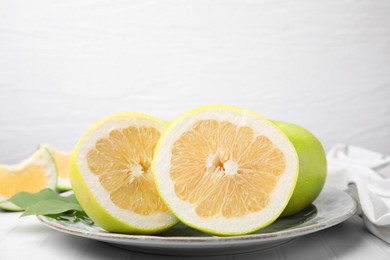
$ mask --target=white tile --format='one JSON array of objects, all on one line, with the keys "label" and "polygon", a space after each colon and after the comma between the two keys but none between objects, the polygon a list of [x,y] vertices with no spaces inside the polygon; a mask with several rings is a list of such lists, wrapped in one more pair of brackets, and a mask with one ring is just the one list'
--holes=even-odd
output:
[{"label": "white tile", "polygon": [[41,244],[40,248],[45,249],[63,250],[67,250],[75,248],[84,248],[89,242],[93,241],[89,239],[62,233],[55,231]]},{"label": "white tile", "polygon": [[[34,252],[34,250],[1,250],[0,253],[0,259],[3,260],[28,260]],[[43,260],[42,258],[41,260]]]},{"label": "white tile", "polygon": [[10,212],[2,210],[0,210],[1,217],[0,230],[0,239],[12,229],[16,224],[20,222],[20,217],[21,213],[19,212]]},{"label": "white tile", "polygon": [[15,250],[22,249],[34,249],[40,246],[42,243],[49,235],[52,231],[43,226],[38,225],[34,224],[24,224],[13,227],[6,237],[2,238],[0,245],[0,249],[17,249]]},{"label": "white tile", "polygon": [[307,235],[296,239],[281,247],[281,250],[283,254],[283,259],[294,260],[301,260],[324,259],[333,259],[334,257],[331,251],[326,247],[321,239],[320,235],[315,233],[316,234]]},{"label": "white tile", "polygon": [[343,246],[334,246],[336,247],[332,247],[338,259],[347,260],[365,260],[369,259],[382,260],[386,260],[389,259],[385,257],[372,247],[370,246],[360,246],[352,248]]},{"label": "white tile", "polygon": [[89,244],[92,240],[87,239],[69,235],[57,232],[54,231],[49,237],[42,242],[37,251],[32,257],[33,260],[49,259],[49,256],[55,256],[56,260],[79,259]]},{"label": "white tile", "polygon": [[364,245],[369,246],[369,241],[363,236],[367,232],[360,218],[355,216],[350,219],[337,225],[322,231],[321,230],[321,234],[324,238],[327,244],[331,246],[351,246],[353,247],[357,245]]},{"label": "white tile", "polygon": [[[130,260],[178,260],[185,259],[184,257],[172,256],[156,255],[150,254],[146,254],[138,253],[134,252],[130,258]],[[213,258],[203,258],[191,257],[188,259],[196,260],[200,259],[205,260],[210,260]],[[216,258],[215,260],[225,260],[225,258],[219,258],[221,259]]]},{"label": "white tile", "polygon": [[371,246],[377,250],[385,259],[390,259],[390,244],[384,241],[373,235],[367,231],[366,235],[365,236],[370,242]]},{"label": "white tile", "polygon": [[280,257],[280,251],[279,253],[277,249],[267,249],[269,250],[265,250],[256,252],[248,253],[240,255],[235,255],[233,256],[233,260],[257,260],[261,259],[274,260],[278,260]]},{"label": "white tile", "polygon": [[82,253],[80,254],[79,259],[82,260],[104,260],[108,259],[123,260],[127,260],[132,259],[131,256],[133,253],[127,250],[117,248],[105,243],[96,241],[91,241],[86,248],[84,248]]}]

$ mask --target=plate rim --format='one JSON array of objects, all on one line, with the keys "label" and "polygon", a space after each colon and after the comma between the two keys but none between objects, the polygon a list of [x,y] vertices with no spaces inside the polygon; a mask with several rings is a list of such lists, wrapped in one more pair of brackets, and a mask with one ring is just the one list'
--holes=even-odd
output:
[{"label": "plate rim", "polygon": [[[106,231],[105,232],[84,230],[76,227],[62,225],[60,221],[41,215],[37,215],[38,220],[48,227],[61,232],[73,235],[109,242],[120,242],[145,243],[155,244],[164,243],[173,243],[192,244],[197,243],[201,244],[236,243],[246,243],[264,241],[273,241],[283,239],[288,239],[315,232],[331,227],[344,221],[353,216],[357,210],[357,203],[353,197],[348,192],[330,187],[325,187],[324,190],[331,190],[328,192],[338,192],[342,193],[350,198],[353,204],[350,209],[341,215],[335,216],[322,222],[300,227],[267,233],[239,235],[237,236],[213,236],[201,237],[197,236],[193,237],[173,236],[140,235],[120,233],[113,233]],[[316,206],[316,200],[312,203]]]}]

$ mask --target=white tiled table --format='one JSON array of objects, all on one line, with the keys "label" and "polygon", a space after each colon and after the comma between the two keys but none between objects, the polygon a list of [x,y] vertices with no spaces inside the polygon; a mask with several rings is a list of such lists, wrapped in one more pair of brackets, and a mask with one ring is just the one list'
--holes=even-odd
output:
[{"label": "white tiled table", "polygon": [[[174,257],[151,255],[131,252],[126,250],[117,248],[105,243],[61,233],[50,229],[42,224],[33,216],[20,218],[20,213],[0,212],[0,260],[7,260],[52,259],[63,260],[111,259],[131,260],[146,259],[173,259],[177,260],[188,259],[184,257]],[[298,238],[282,246],[264,251],[247,254],[212,257],[191,257],[190,260],[205,259],[211,260],[240,259],[246,260],[253,259],[261,259],[280,260],[285,259],[298,260],[333,259],[348,260],[369,259],[378,260],[390,259],[390,245],[375,237],[366,231],[361,220],[357,215],[348,220],[331,228]]]}]

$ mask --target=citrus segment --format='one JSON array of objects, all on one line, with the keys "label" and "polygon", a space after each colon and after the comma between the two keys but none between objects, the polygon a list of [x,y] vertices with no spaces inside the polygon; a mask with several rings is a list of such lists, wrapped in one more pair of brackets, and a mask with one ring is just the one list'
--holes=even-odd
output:
[{"label": "citrus segment", "polygon": [[[172,168],[170,172],[172,180],[175,184],[175,191],[180,199],[195,204],[197,215],[205,217],[220,214],[225,217],[238,217],[265,207],[268,203],[268,196],[274,189],[279,175],[285,170],[284,154],[266,137],[261,135],[256,137],[252,134],[250,127],[243,130],[231,123],[226,121],[217,122],[213,120],[201,120],[191,130],[184,132],[174,144],[172,151]],[[243,154],[233,153],[233,147],[240,147],[246,150]],[[237,134],[247,131],[248,135],[237,138]],[[188,189],[192,192],[187,194]]]},{"label": "citrus segment", "polygon": [[22,170],[17,174],[12,174],[8,171],[4,169],[0,169],[0,188],[2,196],[6,197],[10,197],[14,195],[21,190],[32,193],[40,192],[41,188],[45,186],[46,180],[46,175],[45,170],[42,166],[36,165],[28,165]]},{"label": "citrus segment", "polygon": [[278,217],[286,205],[294,187],[298,172],[297,156],[293,147],[287,137],[269,122],[257,115],[246,110],[230,107],[207,107],[187,113],[171,124],[168,130],[160,140],[156,152],[153,166],[155,178],[160,194],[175,215],[188,225],[202,230],[209,233],[223,235],[248,233],[269,224]]},{"label": "citrus segment", "polygon": [[46,144],[40,145],[45,148],[49,151],[51,155],[54,160],[57,170],[58,176],[56,188],[60,190],[69,190],[72,188],[71,185],[69,178],[69,167],[70,157],[71,153],[62,151],[55,148],[51,145]]},{"label": "citrus segment", "polygon": [[87,130],[76,146],[71,162],[71,180],[74,191],[82,206],[89,216],[99,225],[109,231],[127,233],[154,233],[165,229],[177,223],[177,219],[172,215],[159,196],[150,169],[156,144],[165,126],[161,121],[146,115],[135,113],[119,113],[102,120]]},{"label": "citrus segment", "polygon": [[99,182],[110,194],[110,198],[115,205],[123,209],[129,209],[138,214],[145,215],[149,215],[157,211],[167,212],[168,210],[160,198],[155,188],[150,169],[153,151],[161,133],[156,129],[152,127],[129,127],[124,129],[114,130],[105,138],[100,139],[97,143],[95,147],[88,152],[87,159],[90,171],[99,176]]},{"label": "citrus segment", "polygon": [[[27,159],[15,165],[8,165],[0,164],[0,201],[3,201],[8,199],[17,193],[22,191],[26,192],[35,193],[45,188],[55,188],[57,177],[56,167],[50,154],[46,149],[41,147]],[[2,208],[10,210],[21,210],[20,208],[9,202],[0,202],[0,206]]]}]

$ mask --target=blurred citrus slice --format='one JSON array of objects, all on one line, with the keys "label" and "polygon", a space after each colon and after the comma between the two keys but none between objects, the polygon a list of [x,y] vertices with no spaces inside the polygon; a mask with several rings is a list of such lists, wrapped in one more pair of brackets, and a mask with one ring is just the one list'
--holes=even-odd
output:
[{"label": "blurred citrus slice", "polygon": [[71,158],[70,178],[75,195],[86,213],[101,227],[111,232],[130,233],[154,233],[169,228],[178,222],[162,201],[157,192],[150,168],[156,144],[166,125],[160,120],[147,115],[136,113],[119,113],[105,118],[89,128],[81,138],[75,148]]},{"label": "blurred citrus slice", "polygon": [[59,190],[64,191],[72,189],[71,184],[69,178],[69,167],[70,157],[71,153],[62,151],[55,148],[51,145],[47,144],[42,144],[41,146],[47,149],[50,153],[54,160],[57,170],[58,176],[56,188]]},{"label": "blurred citrus slice", "polygon": [[48,150],[42,147],[40,147],[27,159],[17,164],[11,165],[0,164],[0,208],[15,211],[22,209],[12,203],[5,201],[17,193],[22,191],[26,192],[35,193],[40,191],[45,188],[55,189],[57,178],[57,171],[53,160]]},{"label": "blurred citrus slice", "polygon": [[161,196],[171,210],[181,221],[190,226],[211,234],[222,235],[238,235],[252,232],[271,224],[282,212],[292,194],[298,175],[298,159],[294,147],[285,135],[269,121],[250,111],[233,107],[219,106],[201,108],[187,112],[172,123],[160,140],[156,148],[153,166],[154,177]]}]

